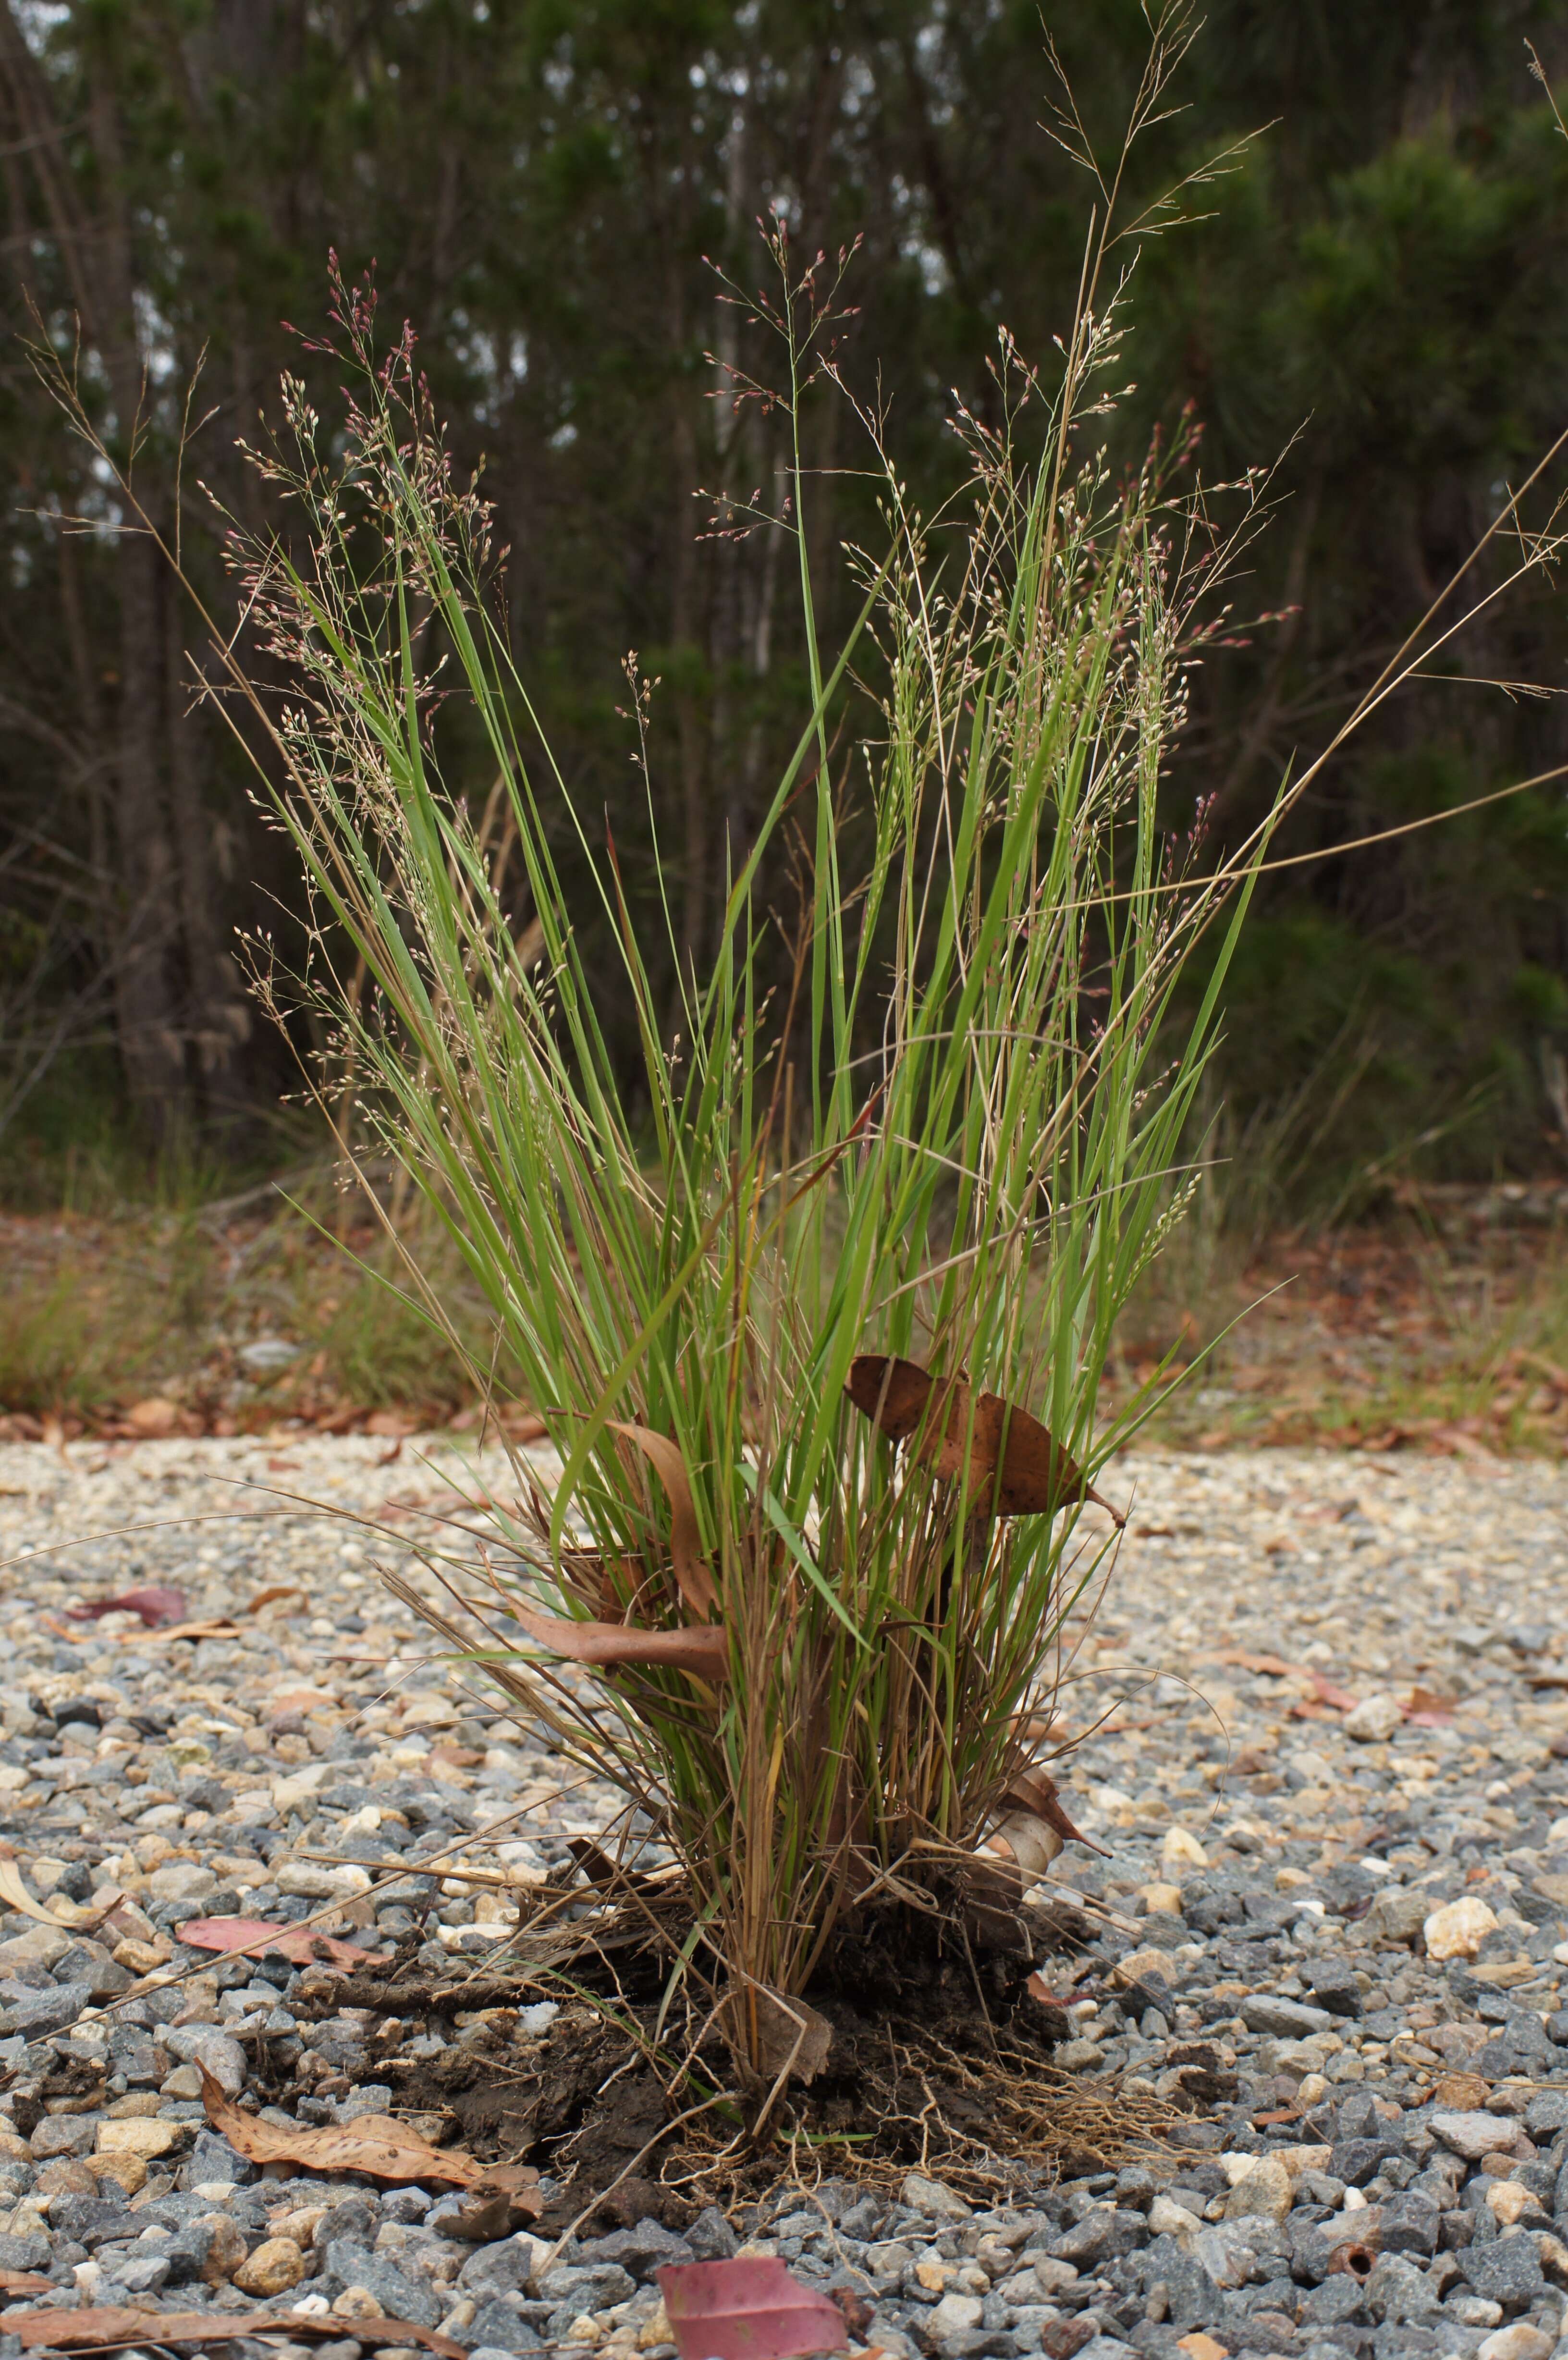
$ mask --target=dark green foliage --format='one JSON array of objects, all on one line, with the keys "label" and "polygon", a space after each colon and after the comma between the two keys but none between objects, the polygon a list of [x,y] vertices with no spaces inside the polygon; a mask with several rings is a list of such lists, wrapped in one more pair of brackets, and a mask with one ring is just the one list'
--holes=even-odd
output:
[{"label": "dark green foliage", "polygon": [[[353,275],[376,257],[386,321],[414,320],[440,411],[497,504],[513,647],[572,784],[608,815],[630,891],[664,890],[699,960],[712,945],[730,847],[746,841],[799,697],[801,652],[775,540],[703,536],[718,504],[774,490],[786,449],[778,413],[731,406],[710,355],[763,364],[744,313],[722,305],[706,256],[750,286],[762,275],[754,217],[786,204],[799,254],[863,239],[843,361],[857,390],[890,403],[890,442],[928,502],[952,480],[951,388],[989,417],[996,325],[1041,360],[1072,310],[1090,186],[1040,129],[1052,88],[1033,0],[942,7],[933,0],[413,0],[398,8],[289,0],[78,0],[44,13],[5,0],[0,15],[4,326],[25,332],[29,295],[58,342],[82,319],[83,386],[122,448],[149,367],[137,476],[221,614],[229,611],[201,478],[252,524],[258,497],[233,453],[292,366],[332,413],[331,373],[278,324],[321,321],[329,245]],[[1273,125],[1138,267],[1125,449],[1195,404],[1212,475],[1287,455],[1247,610],[1287,613],[1212,656],[1170,788],[1175,825],[1207,797],[1211,847],[1238,842],[1286,767],[1314,756],[1568,416],[1568,158],[1523,49],[1568,86],[1563,0],[1217,0],[1176,93],[1192,103],[1139,149],[1133,205],[1247,130]],[[146,546],[114,531],[107,497],[9,336],[0,353],[0,433],[8,472],[0,628],[0,1131],[17,1092],[112,1042],[125,1110],[146,1133],[250,1134],[287,1076],[278,1051],[251,1022],[229,947],[234,923],[298,924],[299,911],[221,721],[180,687],[203,639]],[[1568,847],[1560,785],[1341,858],[1334,847],[1445,809],[1568,759],[1562,699],[1508,701],[1478,680],[1563,682],[1568,637],[1559,589],[1537,580],[1444,651],[1452,677],[1404,692],[1298,808],[1277,852],[1326,857],[1266,880],[1234,989],[1226,1079],[1242,1120],[1348,1054],[1367,1059],[1330,1131],[1341,1167],[1436,1129],[1426,1158],[1469,1171],[1565,1154],[1541,1085],[1542,1054],[1568,1043]],[[1111,152],[1148,38],[1136,0],[1063,0],[1048,13],[1091,139]],[[877,530],[841,403],[808,413],[809,540],[830,643],[848,606],[835,545]],[[632,763],[620,659],[635,646],[655,694],[652,812]],[[183,389],[205,347],[195,445],[175,481]],[[446,748],[481,803],[491,785],[478,748]],[[1478,589],[1501,580],[1502,545],[1472,577]]]}]

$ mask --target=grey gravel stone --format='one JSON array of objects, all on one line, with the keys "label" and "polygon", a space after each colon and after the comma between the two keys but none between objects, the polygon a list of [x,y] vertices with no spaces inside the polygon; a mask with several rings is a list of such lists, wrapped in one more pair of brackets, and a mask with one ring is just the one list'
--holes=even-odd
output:
[{"label": "grey gravel stone", "polygon": [[455,2340],[469,2344],[471,2360],[504,2360],[504,2355],[541,2351],[546,2347],[539,2334],[500,2300],[493,2299],[479,2306],[470,2325],[455,2336]]},{"label": "grey gravel stone", "polygon": [[1465,2281],[1475,2293],[1501,2304],[1506,2314],[1526,2308],[1544,2291],[1545,2282],[1537,2249],[1528,2233],[1509,2237],[1500,2237],[1465,2247],[1458,2256],[1459,2267]]},{"label": "grey gravel stone", "polygon": [[[0,2238],[0,2267],[51,2269],[61,2289],[90,2255],[108,2289],[175,2308],[211,2300],[205,2287],[175,2283],[210,2183],[234,2189],[226,2208],[254,2243],[278,2204],[333,2202],[306,2292],[354,2281],[420,2325],[475,2303],[457,2340],[483,2353],[525,2352],[629,2303],[617,2353],[654,2304],[662,2259],[723,2257],[746,2234],[778,2239],[801,2274],[875,2292],[874,2340],[894,2355],[1004,2360],[1088,2330],[1091,2360],[1172,2360],[1178,2335],[1202,2328],[1232,2352],[1313,2360],[1468,2360],[1497,2319],[1555,2318],[1563,2298],[1542,2273],[1532,2224],[1568,2218],[1568,1995],[1553,1950],[1568,1939],[1549,1880],[1568,1873],[1568,1768],[1548,1752],[1561,1700],[1530,1688],[1526,1668],[1568,1657],[1560,1566],[1568,1470],[1524,1461],[1487,1470],[1480,1550],[1475,1474],[1456,1463],[1271,1455],[1129,1462],[1140,1508],[1101,1618],[1121,1660],[1192,1682],[1156,1688],[1148,1730],[1094,1732],[1070,1764],[1071,1810],[1110,1857],[1066,1853],[1059,1874],[1132,1918],[1147,1885],[1179,1886],[1133,1933],[1094,1918],[1063,1953],[1043,1918],[1036,1948],[1051,1986],[1092,1992],[1100,2012],[1074,2023],[1085,2069],[1202,2090],[1177,2162],[1047,2190],[1029,2218],[905,2187],[902,2205],[837,2181],[727,2220],[712,2207],[677,2238],[646,2223],[567,2250],[547,2292],[529,2287],[536,2241],[503,2240],[465,2256],[454,2285],[434,2285],[411,2248],[373,2250],[384,2225],[413,2229],[457,2202],[295,2180],[285,2196],[200,2124],[173,2190],[117,2210],[112,2195],[54,2197]],[[303,1617],[262,1616],[240,1650],[124,1650],[93,1625],[68,1645],[39,1629],[38,1616],[126,1581],[128,1542],[73,1560],[32,1559],[0,1613],[16,1675],[0,1678],[0,1751],[33,1704],[5,1698],[50,1681],[94,1748],[118,1690],[145,1737],[149,1774],[210,1825],[171,1830],[213,1907],[277,1917],[294,1851],[351,1851],[336,1822],[370,1801],[407,1816],[392,1856],[470,1829],[485,1866],[485,1819],[551,1766],[519,1743],[493,1788],[486,1771],[429,1775],[381,1759],[387,1726],[334,1758],[298,1808],[274,1808],[272,1786],[321,1755],[278,1756],[256,1712],[242,1747],[204,1724],[240,1719],[269,1685],[314,1685],[351,1732],[401,1676],[356,1666]],[[232,1505],[228,1474],[266,1480],[265,1443],[153,1445],[116,1454],[0,1449],[0,1547],[135,1522],[154,1471],[169,1525],[134,1578],[180,1579],[195,1612],[234,1612],[266,1582],[297,1574],[332,1630],[387,1622],[365,1654],[419,1653],[405,1616],[343,1568],[338,1530],[303,1521],[269,1531],[267,1568],[180,1520]],[[357,2022],[317,2027],[288,2001],[289,1966],[276,1958],[201,2021],[176,2027],[191,1986],[146,1994],[107,2027],[116,2089],[147,2090],[201,2041],[219,2042],[230,2081],[249,2070],[253,2032],[338,2057],[362,2084],[333,2107],[378,2106]],[[177,1926],[193,1903],[160,1902],[136,1855],[122,1771],[54,1738],[6,1809],[25,1859],[58,1849],[73,1901],[114,1880],[162,1926]],[[0,1999],[53,2015],[70,1983],[107,1997],[120,1975],[103,1946],[12,1919],[0,1931]],[[1453,1724],[1351,1745],[1334,1715],[1292,1716],[1309,1681],[1247,1669],[1244,1657],[1311,1665],[1358,1696],[1426,1687],[1456,1699]],[[372,1444],[299,1437],[290,1488],[369,1507],[408,1480]],[[1231,2176],[1217,2160],[1299,2144],[1329,2147],[1331,2167],[1295,2174],[1287,2218],[1220,2221]],[[1443,2076],[1479,2070],[1491,2093],[1444,2097],[1472,2156],[1498,2147],[1536,2204],[1507,2236],[1484,2200],[1493,2180],[1445,2146],[1429,2099]],[[1475,1959],[1427,1961],[1422,1928],[1435,1907],[1474,1894],[1497,1919]],[[65,2027],[12,2035],[0,2052],[16,2088],[38,2088],[80,2037]],[[936,2290],[909,2294],[916,2257],[935,2249],[963,2274],[942,2333]],[[1332,2260],[1349,2237],[1375,2233],[1379,2248],[1367,2287]],[[1221,1691],[1238,1765],[1228,1773],[1202,1699]],[[0,2164],[6,2206],[31,2188],[38,2159]],[[1149,2211],[1170,2194],[1195,2227],[1151,2235]],[[162,1749],[179,1729],[207,1755],[178,1777]],[[1311,2072],[1306,2118],[1252,2127],[1288,2105]],[[1119,1956],[1153,1944],[1128,1989],[1111,1981]],[[404,1884],[451,1920],[460,1920],[428,1878]],[[573,1823],[615,1805],[586,1791],[571,1800]],[[1491,1634],[1536,1625],[1528,1655]],[[1367,2212],[1345,2211],[1346,2184],[1365,2189]],[[414,1919],[386,1903],[385,1928]]]},{"label": "grey gravel stone", "polygon": [[1309,2005],[1269,1994],[1258,1994],[1242,2001],[1241,2018],[1249,2030],[1295,2039],[1328,2031],[1334,2021],[1325,2007]]},{"label": "grey gravel stone", "polygon": [[464,2259],[457,2274],[456,2285],[474,2296],[523,2291],[528,2285],[533,2266],[531,2239],[514,2237],[475,2247]]},{"label": "grey gravel stone", "polygon": [[346,2239],[335,2239],[327,2244],[317,2284],[330,2300],[352,2287],[362,2288],[376,2297],[387,2315],[404,2318],[419,2326],[435,2327],[442,2314],[441,2306],[427,2281],[406,2273],[384,2256]]},{"label": "grey gravel stone", "polygon": [[92,1989],[86,1980],[33,1989],[13,1983],[0,2007],[0,2029],[30,2040],[67,2029],[93,2002]]}]

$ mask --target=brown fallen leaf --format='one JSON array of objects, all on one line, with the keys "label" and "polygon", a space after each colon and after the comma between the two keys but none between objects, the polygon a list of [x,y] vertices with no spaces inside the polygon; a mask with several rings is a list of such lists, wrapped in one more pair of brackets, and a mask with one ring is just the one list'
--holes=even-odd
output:
[{"label": "brown fallen leaf", "polygon": [[211,1638],[236,1638],[244,1635],[240,1625],[227,1616],[172,1623],[147,1630],[125,1632],[114,1634],[120,1644],[137,1646],[175,1639],[194,1641]]},{"label": "brown fallen leaf", "polygon": [[1422,1687],[1415,1687],[1403,1708],[1407,1721],[1421,1726],[1443,1726],[1452,1720],[1457,1708],[1457,1700],[1429,1690]]},{"label": "brown fallen leaf", "polygon": [[402,2121],[383,2114],[362,2114],[348,2124],[309,2128],[280,2125],[245,2113],[231,2100],[198,2058],[197,2064],[208,2123],[246,2159],[262,2165],[276,2161],[299,2163],[310,2172],[355,2171],[392,2181],[438,2180],[469,2188],[491,2176],[492,2169],[461,2149],[437,2150]]},{"label": "brown fallen leaf", "polygon": [[1076,1828],[1062,1804],[1056,1784],[1041,1768],[1025,1768],[1015,1775],[999,1801],[1004,1814],[989,1841],[990,1849],[1004,1845],[1027,1876],[1045,1875],[1067,1841],[1075,1841],[1094,1852],[1104,1852]]},{"label": "brown fallen leaf", "polygon": [[282,1598],[292,1595],[309,1597],[302,1585],[292,1583],[279,1583],[267,1587],[249,1601],[242,1611],[247,1616],[254,1615],[266,1606]]},{"label": "brown fallen leaf", "polygon": [[438,1769],[442,1765],[463,1769],[474,1767],[483,1763],[485,1757],[483,1752],[474,1748],[448,1743],[432,1745],[426,1758],[427,1765]]},{"label": "brown fallen leaf", "polygon": [[138,1401],[128,1407],[124,1414],[123,1423],[135,1436],[158,1438],[171,1434],[179,1421],[179,1409],[175,1404],[164,1397],[154,1396]]},{"label": "brown fallen leaf", "polygon": [[697,1614],[711,1615],[716,1601],[716,1587],[702,1552],[701,1540],[690,1481],[678,1445],[671,1438],[642,1426],[612,1421],[610,1430],[626,1439],[648,1459],[665,1488],[671,1508],[670,1552],[672,1567],[683,1601]]},{"label": "brown fallen leaf", "polygon": [[547,1438],[549,1431],[547,1421],[536,1413],[510,1412],[503,1408],[495,1421],[507,1441],[517,1445],[525,1445]]},{"label": "brown fallen leaf", "polygon": [[1257,1673],[1279,1677],[1294,1677],[1307,1678],[1311,1677],[1306,1667],[1287,1661],[1276,1655],[1238,1648],[1228,1647],[1203,1651],[1204,1660],[1233,1666]]},{"label": "brown fallen leaf", "polygon": [[809,2083],[826,2067],[833,2044],[833,2027],[823,2016],[798,1997],[788,1997],[761,1983],[732,1987],[724,2005],[735,2046],[748,2052],[761,2079],[769,2083],[787,2070],[790,2077]]},{"label": "brown fallen leaf", "polygon": [[322,1710],[337,1710],[338,1699],[329,1691],[312,1687],[281,1691],[268,1699],[267,1710],[269,1723],[287,1712],[298,1712],[309,1715]]},{"label": "brown fallen leaf", "polygon": [[703,1624],[664,1630],[651,1630],[626,1624],[550,1616],[514,1603],[507,1612],[539,1644],[572,1661],[593,1666],[660,1665],[682,1670],[712,1682],[727,1678],[729,1664],[727,1635],[721,1626]]},{"label": "brown fallen leaf", "polygon": [[461,2210],[436,2222],[437,2234],[460,2242],[485,2245],[512,2234],[538,2217],[545,2202],[538,2187],[539,2172],[531,2166],[510,2166],[495,2169],[487,2179],[474,2184]]},{"label": "brown fallen leaf", "polygon": [[8,2296],[53,2293],[56,2289],[51,2280],[34,2272],[17,2269],[0,2269],[0,2291]]},{"label": "brown fallen leaf", "polygon": [[[256,2335],[283,2334],[291,2340],[321,2336],[335,2341],[343,2335],[344,2322],[342,2316],[212,2311],[180,2313],[145,2311],[127,2307],[99,2307],[71,2310],[52,2309],[5,2314],[5,2332],[19,2335],[24,2350],[106,2351],[137,2345],[202,2344]],[[464,2347],[439,2333],[391,2316],[356,2317],[354,2322],[354,2341],[365,2344],[423,2346],[443,2360],[466,2360]]]},{"label": "brown fallen leaf", "polygon": [[317,1929],[290,1924],[276,1926],[265,1920],[234,1917],[191,1920],[177,1928],[178,1939],[189,1946],[225,1953],[244,1952],[251,1954],[280,1953],[299,1965],[312,1964],[321,1956],[339,1965],[351,1969],[372,1956],[366,1949],[325,1934]]},{"label": "brown fallen leaf", "polygon": [[916,1362],[880,1355],[860,1355],[852,1363],[845,1389],[851,1400],[895,1443],[915,1438],[913,1455],[944,1479],[957,1478],[966,1466],[970,1496],[999,1515],[1056,1513],[1083,1499],[1103,1507],[1121,1530],[1126,1518],[1088,1484],[1082,1470],[1042,1424],[1025,1410],[986,1392],[973,1396],[967,1382],[955,1378],[939,1382]]},{"label": "brown fallen leaf", "polygon": [[1310,1666],[1293,1663],[1275,1655],[1237,1648],[1205,1651],[1205,1660],[1234,1666],[1269,1677],[1296,1678],[1307,1681],[1312,1688],[1314,1701],[1338,1711],[1350,1711],[1360,1700]]}]

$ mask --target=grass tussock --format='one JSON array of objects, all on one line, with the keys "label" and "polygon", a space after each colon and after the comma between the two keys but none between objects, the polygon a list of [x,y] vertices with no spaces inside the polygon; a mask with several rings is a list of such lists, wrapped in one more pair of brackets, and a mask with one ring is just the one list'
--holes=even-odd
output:
[{"label": "grass tussock", "polygon": [[[378,359],[365,290],[339,290],[340,357],[355,385],[344,459],[326,460],[313,413],[286,387],[290,446],[262,464],[305,528],[299,562],[276,542],[242,548],[245,595],[301,689],[279,738],[291,780],[278,804],[318,901],[320,956],[298,976],[258,967],[258,988],[280,1014],[302,1002],[362,1084],[362,1120],[449,1233],[564,1462],[558,1488],[496,1519],[492,1673],[571,1752],[609,1771],[681,1857],[728,1981],[714,2007],[754,2092],[778,2087],[814,2035],[800,1995],[846,1911],[961,1906],[978,1843],[1029,1872],[1059,1852],[1065,1827],[1032,1739],[1059,1631],[1115,1546],[1085,1512],[1121,1433],[1097,1426],[1098,1390],[1116,1322],[1172,1218],[1168,1186],[1215,1036],[1222,978],[1246,901],[1247,863],[1210,875],[1159,819],[1160,771],[1227,552],[1183,480],[1184,449],[1115,481],[1087,438],[1116,330],[1086,309],[1056,401],[1005,352],[1002,430],[955,421],[967,480],[938,541],[883,460],[887,547],[862,559],[863,634],[832,668],[815,652],[799,473],[782,530],[797,541],[812,693],[794,755],[736,873],[713,969],[683,975],[672,1028],[615,866],[554,777],[546,802],[525,757],[526,691],[483,595],[489,519],[451,475],[406,344]],[[435,663],[447,664],[486,733],[532,904],[526,927],[501,901],[485,839],[437,772]],[[623,991],[641,1017],[646,1127],[609,1057],[553,847],[564,815],[577,870],[617,928]],[[793,277],[781,235],[775,322],[787,347],[791,415],[827,311],[816,267]],[[853,657],[877,686],[859,790],[829,738]],[[1195,1011],[1177,1017],[1177,986],[1199,940],[1211,958]],[[405,1248],[409,1286],[452,1338],[440,1285]],[[367,983],[345,989],[340,937]]]}]

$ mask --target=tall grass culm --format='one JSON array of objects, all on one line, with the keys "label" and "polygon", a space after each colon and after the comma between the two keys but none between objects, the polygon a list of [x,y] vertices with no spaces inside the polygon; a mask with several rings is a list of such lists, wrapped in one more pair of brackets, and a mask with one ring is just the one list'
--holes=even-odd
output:
[{"label": "tall grass culm", "polygon": [[[1156,802],[1214,574],[1176,452],[1118,484],[1083,438],[1116,348],[1116,319],[1083,313],[1053,406],[1006,352],[1002,431],[957,418],[967,481],[938,541],[882,460],[886,550],[855,558],[865,596],[856,639],[831,664],[815,639],[802,522],[811,484],[797,464],[790,504],[812,691],[792,756],[732,879],[712,967],[693,973],[672,940],[647,941],[615,858],[559,775],[527,760],[528,694],[484,593],[489,518],[449,469],[407,337],[378,356],[368,290],[339,284],[334,317],[354,389],[343,459],[332,465],[298,384],[284,388],[290,451],[262,464],[308,522],[303,560],[275,541],[243,551],[246,600],[300,691],[283,724],[291,779],[280,803],[321,920],[309,969],[258,978],[275,1007],[303,1000],[360,1075],[362,1119],[446,1223],[563,1464],[558,1483],[495,1519],[490,1597],[534,1644],[494,1644],[491,1671],[571,1754],[610,1775],[686,1867],[697,1914],[726,1972],[720,2021],[753,2090],[769,2088],[810,2032],[798,1999],[848,1909],[961,1907],[977,1845],[1035,1874],[1059,1852],[1066,1822],[1029,1740],[1066,1613],[1104,1570],[1117,1521],[1083,1516],[1118,1435],[1096,1432],[1096,1393],[1116,1320],[1160,1240],[1247,890],[1246,875],[1181,884]],[[441,661],[483,727],[528,881],[527,921],[506,905],[465,803],[441,783],[430,723]],[[773,241],[792,415],[827,311],[814,268],[793,277],[782,232]],[[829,740],[855,672],[875,692],[868,738],[844,761]],[[635,1006],[642,1055],[630,1077],[614,1061],[601,1017],[606,991]],[[1183,963],[1222,919],[1198,1007],[1172,1030]],[[562,827],[590,907],[571,910],[554,848]],[[590,974],[579,941],[589,917],[617,971]],[[348,944],[369,988],[346,990],[334,945]],[[680,1011],[670,1024],[659,979],[675,974]],[[409,1275],[442,1326],[439,1291]]]},{"label": "tall grass culm", "polygon": [[[346,424],[325,434],[299,382],[284,380],[282,431],[256,461],[296,523],[274,537],[232,533],[246,617],[295,685],[278,714],[215,632],[219,661],[271,741],[271,807],[301,861],[315,912],[309,956],[291,978],[259,956],[257,988],[280,1014],[301,1003],[355,1085],[370,1153],[403,1168],[486,1303],[496,1354],[547,1423],[561,1470],[547,1494],[519,1463],[517,1503],[490,1506],[478,1562],[430,1553],[449,1596],[422,1607],[568,1758],[607,1778],[685,1871],[696,1932],[684,1957],[706,1983],[755,2125],[822,2030],[801,1996],[845,1921],[885,1907],[956,1918],[985,1879],[1043,1874],[1069,1832],[1042,1753],[1068,1613],[1107,1572],[1117,1533],[1096,1491],[1150,1402],[1098,1423],[1098,1393],[1116,1320],[1185,1200],[1183,1140],[1218,1036],[1225,975],[1274,819],[1215,869],[1164,825],[1160,790],[1195,660],[1225,628],[1223,582],[1260,512],[1249,483],[1228,535],[1184,442],[1118,478],[1102,453],[1120,329],[1114,190],[1105,186],[1052,390],[1002,342],[995,428],[956,410],[963,482],[940,518],[923,521],[864,413],[885,538],[849,558],[864,603],[844,646],[823,650],[815,624],[799,406],[813,374],[848,401],[826,347],[836,279],[822,260],[797,271],[776,229],[777,296],[747,300],[781,336],[794,464],[780,531],[797,554],[809,684],[794,747],[751,842],[738,845],[712,961],[687,963],[666,909],[649,921],[624,891],[614,847],[551,764],[488,585],[490,518],[451,467],[408,333],[379,350],[370,290],[334,279],[333,349],[349,388]],[[503,887],[495,829],[440,771],[446,709],[462,700],[504,805],[513,887]],[[1187,33],[1180,11],[1161,19],[1131,127],[1157,115]],[[488,1381],[410,1248],[406,1291]],[[641,1054],[630,1074],[611,1054],[604,1016],[634,1008]],[[1403,676],[1386,670],[1347,727]]]}]

